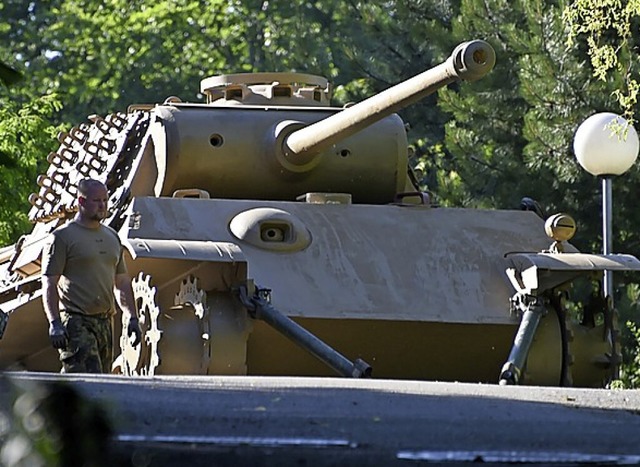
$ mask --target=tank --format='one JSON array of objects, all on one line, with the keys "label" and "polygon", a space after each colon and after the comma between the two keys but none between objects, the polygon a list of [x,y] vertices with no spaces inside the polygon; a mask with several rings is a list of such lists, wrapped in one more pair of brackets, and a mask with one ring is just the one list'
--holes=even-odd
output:
[{"label": "tank", "polygon": [[[49,342],[40,289],[40,258],[45,237],[74,216],[77,181],[89,176],[104,181],[109,190],[111,211],[106,222],[120,234],[140,316],[144,339],[135,348],[119,330],[128,323],[116,322],[117,355],[112,372],[135,376],[169,374],[319,376],[366,377],[520,384],[601,386],[614,375],[619,361],[616,315],[609,302],[596,294],[583,305],[568,301],[575,281],[597,281],[604,271],[639,270],[640,263],[634,256],[581,254],[568,242],[576,229],[572,217],[560,213],[544,220],[532,209],[486,210],[437,207],[417,186],[411,173],[405,124],[395,112],[452,83],[480,79],[495,65],[494,49],[481,40],[460,44],[445,62],[360,103],[342,108],[330,107],[331,87],[324,77],[293,73],[234,74],[205,78],[200,84],[205,103],[187,103],[170,96],[162,104],[133,104],[125,112],[96,116],[58,136],[60,148],[46,158],[50,165],[30,199],[33,231],[0,251],[0,369],[59,371],[59,361]],[[567,311],[570,305],[582,310],[580,321]]]}]

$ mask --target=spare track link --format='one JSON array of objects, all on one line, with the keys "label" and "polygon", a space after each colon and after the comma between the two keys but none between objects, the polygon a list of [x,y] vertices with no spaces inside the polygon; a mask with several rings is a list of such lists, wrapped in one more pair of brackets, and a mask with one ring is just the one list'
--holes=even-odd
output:
[{"label": "spare track link", "polygon": [[137,111],[129,114],[123,113],[110,114],[104,118],[93,115],[89,117],[90,123],[84,123],[74,127],[68,132],[59,133],[58,138],[60,145],[57,151],[49,154],[47,160],[50,164],[46,173],[38,177],[37,183],[40,187],[38,193],[34,193],[28,198],[32,206],[28,218],[33,222],[47,222],[57,218],[64,218],[78,209],[74,203],[77,193],[78,182],[85,178],[94,178],[106,184],[110,194],[110,206],[118,208],[126,199],[127,188],[124,183],[131,170],[134,159],[138,154],[149,125],[149,112]]}]

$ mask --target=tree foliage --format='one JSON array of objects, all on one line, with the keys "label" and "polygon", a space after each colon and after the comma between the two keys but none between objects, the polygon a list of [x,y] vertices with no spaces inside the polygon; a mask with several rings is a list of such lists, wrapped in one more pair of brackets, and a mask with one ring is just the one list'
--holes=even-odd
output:
[{"label": "tree foliage", "polygon": [[[560,8],[554,2],[536,1],[495,1],[483,2],[463,1],[459,18],[453,28],[457,36],[483,37],[497,49],[498,59],[494,72],[477,85],[444,90],[440,94],[441,107],[454,116],[447,124],[446,149],[451,152],[453,170],[460,181],[453,192],[445,196],[455,205],[494,207],[517,207],[522,196],[527,195],[537,199],[550,210],[572,210],[580,204],[575,201],[580,192],[584,193],[588,180],[575,162],[571,148],[572,136],[579,121],[595,109],[607,107],[607,100],[599,89],[593,89],[589,74],[584,70],[579,52],[566,48]],[[588,215],[587,226],[596,209],[575,214],[583,221]],[[591,87],[594,92],[584,92]]]},{"label": "tree foliage", "polygon": [[0,179],[2,183],[0,187],[0,244],[8,243],[29,230],[29,222],[27,216],[30,207],[28,196],[34,189],[34,184],[37,174],[45,170],[43,154],[46,155],[57,146],[55,138],[57,130],[49,121],[53,113],[60,109],[60,104],[54,95],[38,97],[20,107],[10,100],[0,95]]},{"label": "tree foliage", "polygon": [[324,1],[321,7],[307,2],[217,0],[196,2],[191,0],[137,1],[113,0],[105,1],[59,0],[42,3],[14,0],[9,2],[13,14],[5,31],[5,42],[11,44],[17,55],[29,70],[27,78],[30,85],[44,93],[54,92],[59,94],[65,104],[59,120],[66,122],[80,122],[89,114],[123,110],[132,103],[158,102],[171,95],[193,102],[200,100],[199,89],[200,80],[211,75],[258,71],[302,71],[337,77],[336,64],[340,62],[343,46],[339,15],[345,11],[335,6],[342,2]]},{"label": "tree foliage", "polygon": [[568,46],[574,46],[579,37],[587,41],[588,52],[594,75],[601,81],[616,80],[616,88],[613,92],[624,115],[628,120],[633,122],[640,88],[635,52],[638,42],[637,22],[640,18],[640,0],[621,1],[617,0],[574,0],[564,9],[563,18],[569,23]]}]

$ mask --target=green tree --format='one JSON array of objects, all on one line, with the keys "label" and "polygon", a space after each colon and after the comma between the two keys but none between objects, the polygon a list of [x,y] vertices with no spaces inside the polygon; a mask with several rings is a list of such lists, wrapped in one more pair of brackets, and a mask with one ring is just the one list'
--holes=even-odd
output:
[{"label": "green tree", "polygon": [[633,123],[635,117],[635,107],[638,102],[638,93],[640,89],[636,53],[639,37],[637,29],[637,22],[640,18],[640,1],[636,0],[621,1],[617,0],[573,0],[564,8],[563,17],[569,25],[568,46],[574,46],[578,37],[586,41],[587,50],[595,77],[602,81],[614,80],[617,86],[613,93],[624,116]]},{"label": "green tree", "polygon": [[[12,63],[14,58],[4,50],[0,56],[0,178],[3,182],[0,186],[0,246],[14,241],[22,234],[29,230],[28,211],[30,207],[28,196],[33,191],[36,174],[45,168],[41,154],[46,154],[55,148],[55,139],[56,129],[48,122],[53,113],[61,108],[56,96],[30,97],[24,89],[14,92],[23,78],[23,74],[7,63]],[[8,24],[0,21],[0,32],[7,31]],[[0,11],[7,12],[5,5],[0,3]]]},{"label": "green tree", "polygon": [[338,9],[333,7],[341,2],[327,2],[321,7],[306,2],[217,0],[198,1],[186,0],[145,1],[110,0],[105,2],[72,0],[37,3],[21,0],[9,0],[4,8],[11,13],[7,28],[0,28],[0,36],[14,50],[29,71],[27,85],[43,93],[56,92],[66,104],[59,116],[59,122],[80,123],[90,114],[103,114],[126,109],[131,103],[157,103],[174,94],[188,102],[200,102],[199,88],[200,80],[211,75],[257,71],[290,70],[309,72],[337,77],[336,57],[331,53],[343,37]]},{"label": "green tree", "polygon": [[440,94],[440,107],[454,116],[447,124],[446,148],[451,158],[440,189],[449,204],[480,207],[517,208],[523,195],[534,197],[550,210],[572,210],[577,204],[574,197],[566,202],[566,191],[581,190],[575,183],[581,175],[573,159],[570,146],[575,123],[581,114],[604,104],[587,99],[579,91],[589,78],[580,65],[580,58],[564,46],[561,10],[554,2],[494,0],[487,2],[462,1],[459,19],[453,24],[456,37],[480,37],[491,43],[497,51],[497,63],[493,72],[476,85],[455,90],[443,90]]},{"label": "green tree", "polygon": [[55,137],[58,130],[51,124],[49,119],[54,112],[60,109],[60,105],[55,96],[46,96],[35,98],[27,104],[20,106],[0,93],[0,153],[3,157],[0,163],[0,178],[3,182],[0,186],[0,246],[16,240],[18,236],[28,231],[30,224],[27,217],[30,206],[27,196],[35,190],[34,182],[37,174],[46,168],[41,155],[56,149],[57,143]]}]

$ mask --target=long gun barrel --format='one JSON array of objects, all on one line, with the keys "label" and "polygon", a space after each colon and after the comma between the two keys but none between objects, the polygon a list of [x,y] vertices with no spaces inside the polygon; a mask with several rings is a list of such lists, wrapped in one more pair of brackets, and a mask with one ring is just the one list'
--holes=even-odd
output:
[{"label": "long gun barrel", "polygon": [[433,93],[438,89],[459,79],[474,81],[483,77],[492,69],[495,63],[495,52],[489,44],[480,40],[473,40],[459,45],[445,62],[325,119],[295,131],[285,137],[283,144],[283,154],[289,162],[296,164],[296,160],[306,163],[307,157],[320,152],[338,141],[347,137],[397,111]]}]

